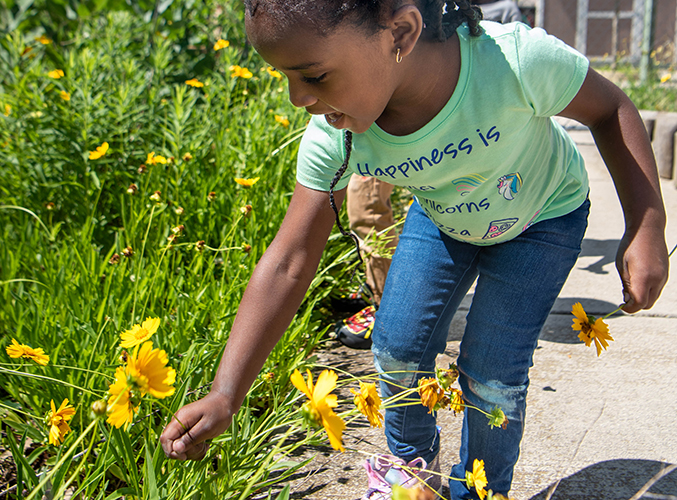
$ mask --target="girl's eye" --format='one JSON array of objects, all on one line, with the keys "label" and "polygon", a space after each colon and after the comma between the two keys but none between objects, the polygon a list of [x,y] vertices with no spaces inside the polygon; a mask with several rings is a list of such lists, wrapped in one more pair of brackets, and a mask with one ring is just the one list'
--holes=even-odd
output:
[{"label": "girl's eye", "polygon": [[304,76],[302,77],[302,81],[309,84],[314,84],[322,82],[325,78],[326,77],[326,73],[323,74],[317,77],[308,77]]}]

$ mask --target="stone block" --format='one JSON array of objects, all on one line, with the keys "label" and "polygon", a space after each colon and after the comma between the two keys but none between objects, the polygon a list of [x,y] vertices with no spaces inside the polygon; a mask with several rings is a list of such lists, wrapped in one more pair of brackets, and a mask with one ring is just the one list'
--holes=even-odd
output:
[{"label": "stone block", "polygon": [[661,177],[669,179],[673,177],[674,149],[674,137],[677,130],[677,112],[659,112],[656,118],[653,133],[653,139],[652,144],[656,158],[659,174]]},{"label": "stone block", "polygon": [[639,112],[643,121],[648,134],[650,140],[653,140],[653,131],[655,123],[657,117],[659,112],[652,110],[639,110]]}]

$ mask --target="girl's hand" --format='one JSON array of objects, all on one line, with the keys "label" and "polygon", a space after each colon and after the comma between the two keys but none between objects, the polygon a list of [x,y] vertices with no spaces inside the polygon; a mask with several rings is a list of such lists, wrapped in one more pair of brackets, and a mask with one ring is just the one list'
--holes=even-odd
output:
[{"label": "girl's hand", "polygon": [[616,260],[616,264],[623,286],[624,303],[623,310],[628,313],[632,313],[651,308],[658,298],[668,278],[668,253],[662,228],[641,227],[636,231],[626,231],[619,245]]},{"label": "girl's hand", "polygon": [[202,460],[210,446],[206,441],[222,434],[230,425],[232,418],[230,407],[225,397],[217,392],[212,391],[205,397],[195,402],[182,407],[174,416],[161,435],[160,439],[165,455],[169,458],[181,460]]}]

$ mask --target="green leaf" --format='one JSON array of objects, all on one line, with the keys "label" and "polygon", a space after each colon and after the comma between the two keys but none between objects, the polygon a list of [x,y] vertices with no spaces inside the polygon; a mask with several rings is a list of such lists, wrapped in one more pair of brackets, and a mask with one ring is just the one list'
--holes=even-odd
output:
[{"label": "green leaf", "polygon": [[145,447],[145,472],[144,491],[144,498],[151,500],[159,500],[159,495],[157,487],[156,478],[153,459],[150,452],[151,443],[146,438]]}]

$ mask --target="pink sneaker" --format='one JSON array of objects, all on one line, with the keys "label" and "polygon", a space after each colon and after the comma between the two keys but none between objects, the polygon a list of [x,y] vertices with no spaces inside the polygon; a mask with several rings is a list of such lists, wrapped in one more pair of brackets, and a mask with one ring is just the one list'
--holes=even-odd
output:
[{"label": "pink sneaker", "polygon": [[429,473],[425,470],[439,472],[439,461],[437,456],[433,461],[429,470],[427,464],[423,458],[416,458],[407,464],[402,460],[392,455],[378,455],[367,460],[364,465],[369,480],[367,493],[360,500],[391,500],[392,485],[396,484],[406,488],[412,488],[425,482],[435,491],[439,491],[441,484],[441,479],[439,475]]}]

